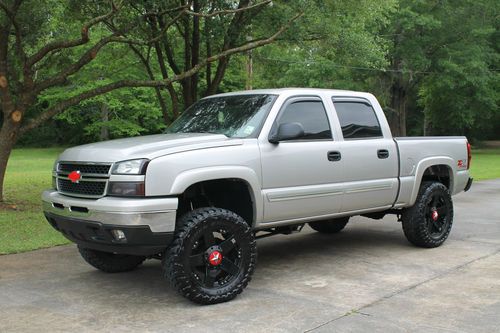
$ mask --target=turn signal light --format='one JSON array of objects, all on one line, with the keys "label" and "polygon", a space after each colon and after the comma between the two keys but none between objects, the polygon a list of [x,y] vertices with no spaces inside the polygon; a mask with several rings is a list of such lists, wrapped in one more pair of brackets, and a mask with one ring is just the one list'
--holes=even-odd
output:
[{"label": "turn signal light", "polygon": [[113,196],[122,196],[141,197],[145,196],[145,186],[144,182],[110,182],[108,189],[108,195]]}]

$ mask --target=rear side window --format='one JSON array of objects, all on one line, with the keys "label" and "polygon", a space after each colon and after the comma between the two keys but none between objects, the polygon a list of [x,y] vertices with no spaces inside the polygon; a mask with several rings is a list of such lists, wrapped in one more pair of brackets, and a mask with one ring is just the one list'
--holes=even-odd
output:
[{"label": "rear side window", "polygon": [[290,104],[285,108],[278,121],[278,125],[285,123],[297,122],[303,125],[304,131],[304,136],[300,138],[305,140],[312,139],[331,139],[332,136],[328,120],[325,109],[321,101],[298,101]]},{"label": "rear side window", "polygon": [[342,101],[334,101],[334,105],[340,122],[344,139],[357,139],[378,137],[382,137],[382,132],[374,110],[371,106],[362,102]]}]

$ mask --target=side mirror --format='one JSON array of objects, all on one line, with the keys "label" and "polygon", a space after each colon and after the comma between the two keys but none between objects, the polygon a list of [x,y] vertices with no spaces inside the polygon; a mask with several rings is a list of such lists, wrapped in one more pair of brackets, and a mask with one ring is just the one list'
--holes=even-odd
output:
[{"label": "side mirror", "polygon": [[295,122],[290,123],[284,123],[279,125],[278,129],[269,139],[269,143],[277,144],[281,141],[291,140],[301,138],[304,134],[304,129],[301,123]]}]

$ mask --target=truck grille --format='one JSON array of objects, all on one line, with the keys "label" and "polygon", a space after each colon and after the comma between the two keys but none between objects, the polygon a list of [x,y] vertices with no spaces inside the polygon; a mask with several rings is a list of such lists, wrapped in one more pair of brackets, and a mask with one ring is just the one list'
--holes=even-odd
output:
[{"label": "truck grille", "polygon": [[60,192],[62,192],[74,194],[78,194],[88,196],[103,196],[106,185],[106,182],[93,182],[81,181],[78,183],[74,183],[69,180],[62,179],[58,178],[58,188]]},{"label": "truck grille", "polygon": [[[78,163],[60,162],[58,164],[56,174],[55,172],[57,191],[63,194],[71,196],[87,198],[99,198],[106,195],[108,181],[111,164],[93,163]],[[74,171],[79,172],[81,178],[75,182],[71,181],[68,176]]]},{"label": "truck grille", "polygon": [[100,164],[75,164],[63,163],[59,163],[58,167],[58,171],[61,172],[65,172],[69,173],[76,170],[80,171],[83,174],[100,174],[107,175],[109,171],[110,167],[110,165]]}]

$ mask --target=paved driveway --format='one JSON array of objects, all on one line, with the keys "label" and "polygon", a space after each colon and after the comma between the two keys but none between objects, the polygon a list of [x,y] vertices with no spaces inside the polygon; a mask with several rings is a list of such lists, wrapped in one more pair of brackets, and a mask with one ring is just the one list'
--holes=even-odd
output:
[{"label": "paved driveway", "polygon": [[450,238],[442,247],[435,249],[422,249],[411,246],[404,237],[399,223],[391,215],[380,221],[356,217],[341,234],[330,236],[318,234],[307,228],[299,234],[272,237],[258,241],[259,260],[254,278],[244,293],[231,302],[212,306],[201,306],[190,303],[178,295],[160,278],[160,262],[151,261],[132,273],[107,274],[94,270],[80,259],[73,245],[15,255],[0,256],[0,332],[82,331],[233,332],[372,332],[500,332],[500,180],[476,183],[470,192],[455,197],[456,219]]}]

